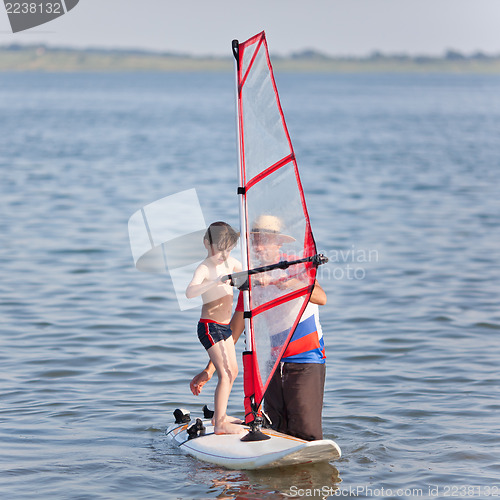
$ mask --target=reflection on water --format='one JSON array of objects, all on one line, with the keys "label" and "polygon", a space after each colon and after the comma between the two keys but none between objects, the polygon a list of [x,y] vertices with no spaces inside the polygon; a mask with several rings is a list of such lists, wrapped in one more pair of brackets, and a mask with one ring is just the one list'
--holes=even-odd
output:
[{"label": "reflection on water", "polygon": [[191,473],[188,480],[193,484],[201,484],[205,483],[210,485],[206,492],[211,498],[226,499],[255,499],[268,498],[276,500],[285,498],[310,497],[308,493],[314,490],[317,497],[320,492],[319,498],[333,494],[341,480],[337,469],[329,463],[322,463],[265,470],[261,471],[230,471],[215,467],[199,467],[199,461],[195,465],[197,469],[196,473]]}]

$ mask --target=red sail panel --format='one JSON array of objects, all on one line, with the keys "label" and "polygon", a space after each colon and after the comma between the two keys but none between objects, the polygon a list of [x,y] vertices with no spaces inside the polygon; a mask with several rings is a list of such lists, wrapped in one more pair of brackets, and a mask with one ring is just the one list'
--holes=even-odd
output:
[{"label": "red sail panel", "polygon": [[[240,178],[242,201],[242,221],[243,269],[252,269],[285,260],[289,261],[315,255],[316,250],[296,161],[280,102],[269,56],[265,33],[263,32],[240,44],[235,52],[237,59],[237,102],[240,163]],[[302,263],[288,267],[250,276],[246,316],[247,350],[252,352],[245,364],[245,383],[246,407],[251,400],[255,409],[259,408],[270,380],[293,334],[310,297],[316,274],[316,267],[310,263]]]}]

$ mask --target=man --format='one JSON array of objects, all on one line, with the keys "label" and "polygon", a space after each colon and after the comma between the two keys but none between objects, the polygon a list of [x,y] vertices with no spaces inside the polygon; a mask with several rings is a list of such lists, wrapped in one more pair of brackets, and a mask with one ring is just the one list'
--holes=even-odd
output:
[{"label": "man", "polygon": [[[277,369],[274,374],[264,397],[264,410],[271,419],[272,427],[281,432],[307,440],[323,439],[321,419],[326,371],[324,345],[317,305],[326,305],[326,294],[316,280],[309,304],[306,308]],[[281,260],[281,246],[294,239],[282,233],[280,220],[275,216],[265,215],[257,218],[251,229],[252,243],[251,247],[261,265],[275,263]],[[230,324],[234,342],[236,343],[244,329],[242,293]],[[194,395],[199,395],[204,384],[213,376],[215,369],[210,362],[206,368],[192,379],[190,387]],[[253,280],[255,285],[259,280],[262,287],[269,285],[272,279],[267,273]]]}]

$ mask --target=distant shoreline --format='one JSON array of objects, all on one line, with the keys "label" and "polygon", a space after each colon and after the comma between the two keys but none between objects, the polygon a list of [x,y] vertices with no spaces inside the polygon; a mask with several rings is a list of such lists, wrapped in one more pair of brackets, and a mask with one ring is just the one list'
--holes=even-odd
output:
[{"label": "distant shoreline", "polygon": [[[228,72],[233,70],[234,64],[231,56],[224,57],[194,56],[171,53],[159,53],[135,50],[77,49],[48,47],[41,45],[26,46],[18,45],[0,46],[0,71],[7,72]],[[469,74],[500,74],[500,56],[478,53],[468,56],[451,50],[441,57],[429,56],[385,55],[377,52],[365,57],[332,57],[313,51],[305,51],[285,57],[271,55],[274,68],[281,71],[302,72],[349,73],[446,73]]]}]

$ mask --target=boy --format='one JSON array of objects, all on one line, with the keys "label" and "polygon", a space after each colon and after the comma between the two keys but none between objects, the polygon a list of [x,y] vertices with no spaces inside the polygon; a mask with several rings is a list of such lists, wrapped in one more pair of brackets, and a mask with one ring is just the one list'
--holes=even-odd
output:
[{"label": "boy", "polygon": [[237,242],[239,235],[231,226],[224,222],[215,222],[209,226],[204,237],[204,244],[208,253],[207,257],[198,267],[195,271],[192,279],[186,290],[187,299],[201,295],[203,303],[200,320],[198,324],[198,338],[206,350],[218,373],[218,383],[215,391],[214,402],[214,434],[237,434],[245,431],[238,421],[230,420],[226,413],[229,395],[234,381],[238,372],[238,368],[230,324],[233,300],[233,291],[230,285],[220,280],[221,276],[241,271],[241,263],[229,255]]}]

